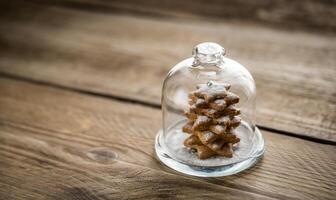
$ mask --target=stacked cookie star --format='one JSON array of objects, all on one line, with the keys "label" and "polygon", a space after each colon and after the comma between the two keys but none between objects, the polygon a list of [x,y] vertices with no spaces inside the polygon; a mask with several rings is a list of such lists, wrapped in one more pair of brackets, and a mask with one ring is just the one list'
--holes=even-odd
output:
[{"label": "stacked cookie star", "polygon": [[184,141],[184,145],[197,151],[197,154],[200,159],[206,159],[216,155],[227,157],[232,157],[233,153],[232,146],[241,140],[233,133],[234,129],[240,125],[241,118],[237,116],[241,111],[234,106],[239,102],[239,97],[235,94],[227,90],[231,89],[229,84],[210,83],[211,84],[201,84],[197,86],[197,90],[190,93],[189,96],[189,109],[184,113],[188,119],[188,123],[183,126],[183,132],[190,134],[190,136]]}]

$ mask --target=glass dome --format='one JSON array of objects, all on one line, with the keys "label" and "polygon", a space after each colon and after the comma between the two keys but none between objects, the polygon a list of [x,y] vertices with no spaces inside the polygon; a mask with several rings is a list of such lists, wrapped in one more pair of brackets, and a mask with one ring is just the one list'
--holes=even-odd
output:
[{"label": "glass dome", "polygon": [[264,151],[264,139],[255,124],[256,94],[256,89],[254,80],[250,73],[239,63],[225,56],[225,49],[217,44],[208,42],[197,45],[193,50],[193,56],[182,61],[172,68],[164,81],[162,91],[162,113],[163,127],[157,135],[155,147],[159,160],[172,169],[190,175],[206,177],[230,175],[251,167],[262,155]]}]

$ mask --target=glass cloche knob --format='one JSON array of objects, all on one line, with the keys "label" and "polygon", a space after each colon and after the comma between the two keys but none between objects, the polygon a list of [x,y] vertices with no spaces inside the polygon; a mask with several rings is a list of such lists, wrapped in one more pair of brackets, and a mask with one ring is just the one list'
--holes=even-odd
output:
[{"label": "glass cloche knob", "polygon": [[182,61],[172,68],[165,79],[162,90],[162,129],[157,133],[155,148],[158,159],[167,166],[177,171],[190,175],[204,177],[224,176],[234,174],[253,166],[264,153],[264,138],[255,124],[255,108],[256,89],[254,80],[250,73],[239,63],[225,56],[225,49],[216,43],[207,42],[197,45],[193,50],[193,56]]},{"label": "glass cloche knob", "polygon": [[225,49],[219,45],[215,43],[209,42],[204,42],[206,43],[202,43],[194,47],[193,51],[193,55],[195,59],[194,61],[194,65],[203,64],[216,64],[222,61],[225,54]]}]

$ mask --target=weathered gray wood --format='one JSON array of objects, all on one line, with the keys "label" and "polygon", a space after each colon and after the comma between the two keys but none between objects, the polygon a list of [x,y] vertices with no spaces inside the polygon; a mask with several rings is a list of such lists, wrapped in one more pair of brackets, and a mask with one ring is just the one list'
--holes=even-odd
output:
[{"label": "weathered gray wood", "polygon": [[[58,144],[47,139],[38,139],[27,136],[23,136],[25,131],[19,130],[14,131],[10,129],[2,128],[1,140],[6,139],[0,143],[0,173],[1,177],[0,182],[0,199],[85,199],[89,200],[102,199],[155,199],[190,198],[202,199],[206,198],[223,199],[272,199],[265,196],[242,191],[238,192],[234,189],[203,182],[176,175],[169,174],[163,171],[154,170],[141,166],[128,164],[118,161],[113,161],[106,163],[100,163],[99,160],[93,160],[85,154],[85,149],[78,144],[70,146],[65,144]],[[106,150],[98,152],[96,156],[105,159],[113,159],[106,155]]]},{"label": "weathered gray wood", "polygon": [[299,32],[279,31],[241,23],[213,23],[205,21],[184,21],[144,18],[102,14],[42,6],[30,5],[32,7],[22,6],[12,10],[1,18],[0,37],[0,72],[73,88],[151,103],[160,104],[161,85],[165,75],[174,64],[183,58],[189,56],[192,46],[203,41],[213,41],[223,44],[228,50],[228,56],[238,60],[250,70],[256,79],[258,94],[257,123],[262,126],[301,135],[332,141],[336,141],[336,89],[335,85],[336,79],[336,44],[334,35],[322,35]]},{"label": "weathered gray wood", "polygon": [[140,4],[138,0],[115,0],[111,1],[101,0],[53,0],[49,1],[37,0],[33,0],[33,2],[68,7],[76,9],[112,13],[142,14],[155,16],[183,18],[191,18],[195,19],[204,18],[211,20],[241,20],[276,27],[296,29],[309,29],[316,32],[327,31],[336,32],[336,24],[334,20],[336,16],[336,2],[333,0],[302,0],[298,1],[286,0],[265,0],[243,1],[219,0],[200,0],[196,1],[190,0],[166,0],[162,1],[148,0],[142,0]]},{"label": "weathered gray wood", "polygon": [[164,168],[155,160],[153,147],[155,134],[160,127],[160,110],[147,107],[84,95],[44,86],[39,86],[13,80],[0,78],[0,171],[1,179],[0,196],[6,198],[14,197],[21,198],[27,197],[74,198],[124,198],[148,197],[187,198],[195,197],[202,198],[258,198],[264,197],[286,199],[333,199],[336,190],[336,167],[335,146],[320,144],[264,131],[263,133],[266,138],[267,150],[263,159],[253,168],[238,175],[215,179],[188,179],[169,175],[165,172],[173,173]]}]

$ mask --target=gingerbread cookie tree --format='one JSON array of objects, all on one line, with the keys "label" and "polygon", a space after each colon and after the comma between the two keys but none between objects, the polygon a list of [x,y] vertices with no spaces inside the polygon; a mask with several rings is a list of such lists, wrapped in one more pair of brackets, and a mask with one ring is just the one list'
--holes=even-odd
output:
[{"label": "gingerbread cookie tree", "polygon": [[234,106],[239,102],[239,97],[235,94],[227,90],[231,89],[229,84],[207,83],[209,84],[201,84],[197,86],[197,90],[190,93],[189,96],[189,109],[184,113],[188,119],[188,123],[183,126],[183,132],[190,134],[190,136],[184,141],[184,145],[197,151],[197,154],[200,159],[206,159],[216,155],[220,155],[226,157],[232,157],[233,151],[232,146],[240,141],[240,139],[234,135],[233,130],[240,125],[241,118],[237,116],[241,111]]}]

